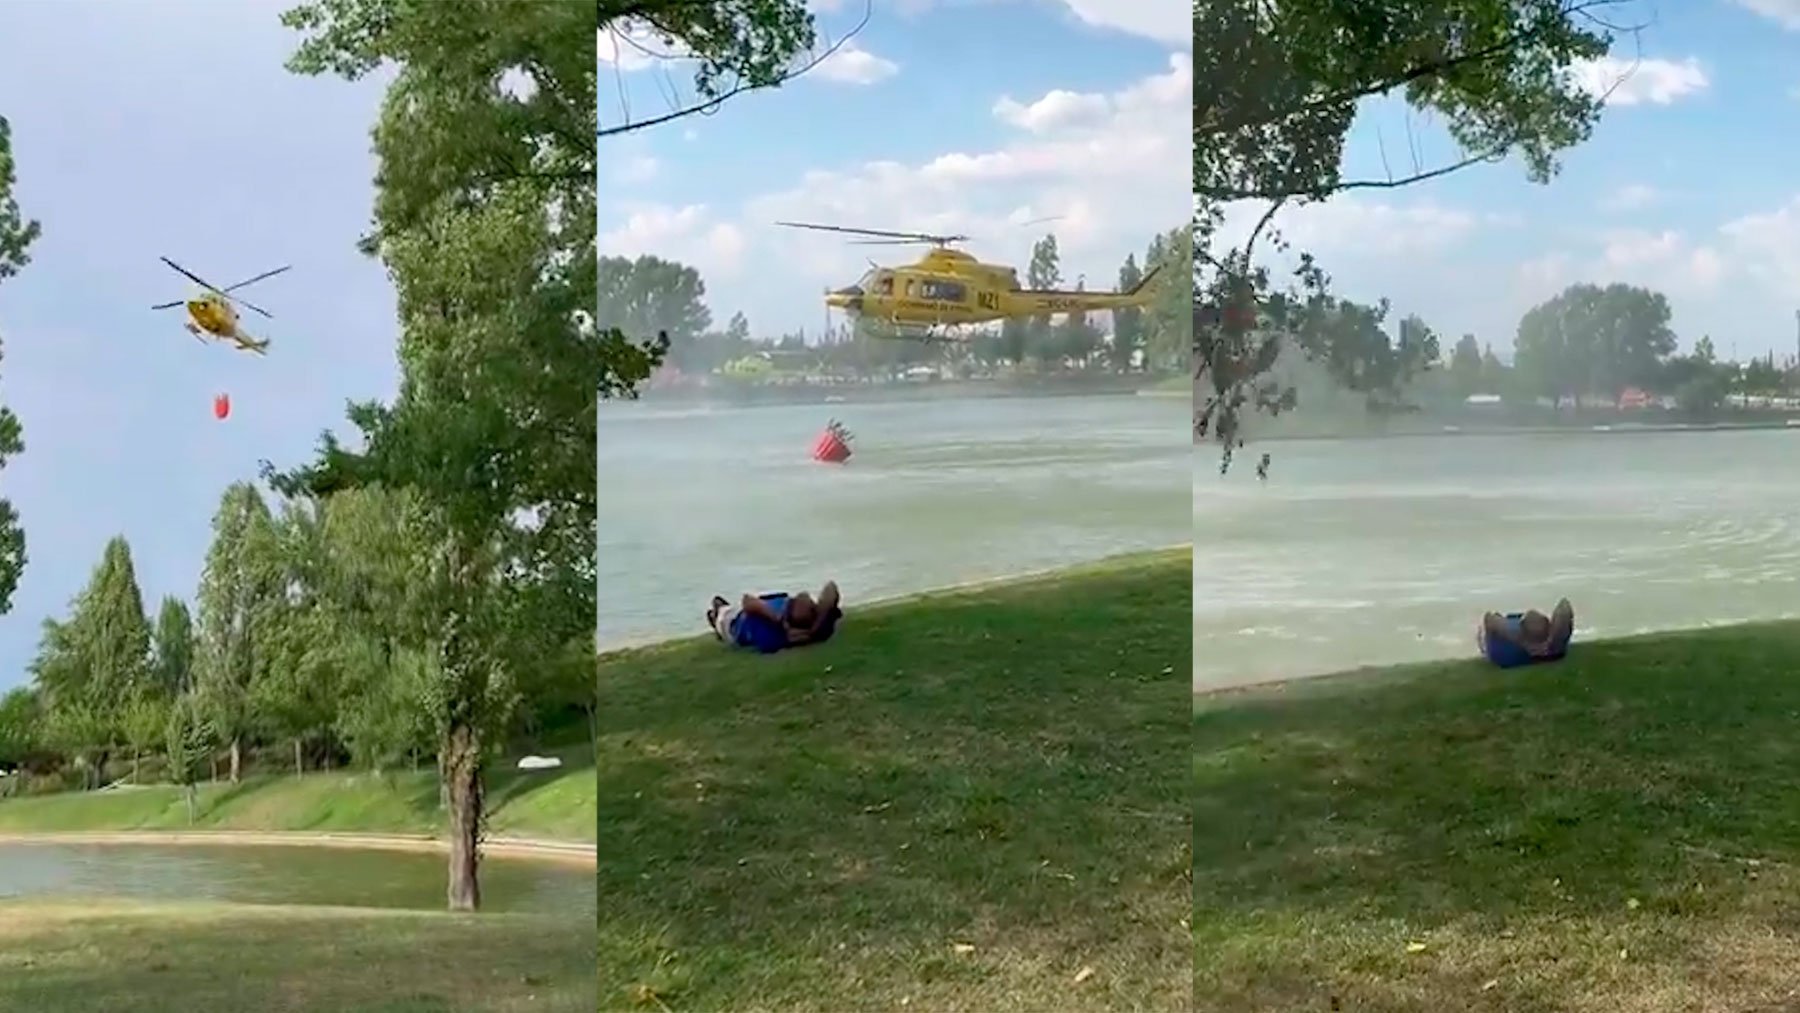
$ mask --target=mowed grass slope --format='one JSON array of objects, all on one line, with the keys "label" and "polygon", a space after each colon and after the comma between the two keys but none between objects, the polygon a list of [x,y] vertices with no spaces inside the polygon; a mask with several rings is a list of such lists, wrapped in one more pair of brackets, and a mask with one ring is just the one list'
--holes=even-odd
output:
[{"label": "mowed grass slope", "polygon": [[600,1008],[886,1010],[1186,1009],[1189,1002],[1189,803],[1184,791],[1189,678],[1191,551],[1124,558],[1066,574],[862,609],[853,601],[834,641],[769,657],[737,653],[705,639],[603,657],[600,672],[599,818]]},{"label": "mowed grass slope", "polygon": [[[308,773],[304,776],[269,774],[248,777],[235,786],[225,781],[199,786],[197,820],[190,826],[184,790],[173,785],[154,785],[0,800],[0,832],[168,830],[321,831],[414,834],[436,833],[443,825],[436,774],[428,767],[421,771],[406,770],[379,776],[365,771]],[[490,832],[504,836],[574,841],[594,840],[593,751],[585,744],[556,751],[565,765],[553,771],[519,772],[511,760],[490,765],[487,779]]]},{"label": "mowed grass slope", "polygon": [[1800,623],[1754,625],[1577,645],[1565,662],[1506,673],[1474,662],[1409,666],[1198,699],[1194,727],[1195,1007],[1203,1011],[1341,1010],[1644,1013],[1675,1010],[1772,1011],[1800,1006]]}]

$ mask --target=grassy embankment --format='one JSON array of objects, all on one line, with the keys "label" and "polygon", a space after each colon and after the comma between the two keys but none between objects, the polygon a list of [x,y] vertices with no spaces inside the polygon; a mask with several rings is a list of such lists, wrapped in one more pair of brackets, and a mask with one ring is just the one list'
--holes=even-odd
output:
[{"label": "grassy embankment", "polygon": [[1186,1008],[1188,1003],[1189,805],[1185,790],[1191,551],[1130,557],[1051,576],[858,609],[853,601],[837,639],[768,658],[729,651],[709,640],[686,641],[602,657],[599,781],[600,998],[602,1009],[983,1009]]},{"label": "grassy embankment", "polygon": [[[225,781],[199,786],[196,821],[190,826],[184,790],[172,785],[151,785],[90,792],[72,792],[0,800],[0,833],[59,831],[115,831],[228,830],[270,832],[288,831],[431,834],[443,826],[435,772],[428,768],[379,776],[364,771],[256,775],[233,785]],[[490,767],[487,782],[491,833],[501,836],[587,842],[594,840],[593,750],[584,743],[549,753],[563,758],[564,766],[550,772],[519,772],[510,761]]]},{"label": "grassy embankment", "polygon": [[1204,1011],[1346,1010],[1643,1013],[1668,1010],[1769,1010],[1794,1008],[1800,928],[1793,903],[1800,879],[1800,623],[1755,625],[1580,644],[1563,663],[1504,673],[1476,661],[1413,665],[1199,698],[1194,729],[1195,1006]]},{"label": "grassy embankment", "polygon": [[[184,1013],[194,1009],[318,1011],[359,1010],[384,1013],[467,1010],[485,1013],[571,1013],[593,1009],[592,947],[583,927],[559,915],[497,914],[454,916],[438,912],[298,906],[90,901],[0,900],[0,1008],[62,1013],[105,1009],[133,1013]],[[436,781],[430,770],[383,776],[346,772],[259,776],[201,787],[199,818],[190,829],[183,791],[166,786],[0,800],[0,836],[40,832],[204,830],[432,834],[441,827]],[[566,765],[555,772],[521,773],[507,766],[489,774],[492,832],[502,836],[591,842],[595,836],[592,750],[586,743],[557,752]]]}]

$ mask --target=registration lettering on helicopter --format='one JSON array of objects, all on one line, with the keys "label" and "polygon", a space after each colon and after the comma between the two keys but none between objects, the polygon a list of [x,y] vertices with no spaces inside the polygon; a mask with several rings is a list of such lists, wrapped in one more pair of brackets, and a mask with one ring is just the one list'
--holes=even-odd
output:
[{"label": "registration lettering on helicopter", "polygon": [[1081,301],[1073,298],[1044,298],[1037,300],[1039,308],[1051,311],[1067,311],[1081,308]]}]

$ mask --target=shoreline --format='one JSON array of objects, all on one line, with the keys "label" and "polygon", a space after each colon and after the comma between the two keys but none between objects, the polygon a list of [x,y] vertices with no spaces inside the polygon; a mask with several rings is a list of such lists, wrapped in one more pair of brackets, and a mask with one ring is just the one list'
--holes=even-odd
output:
[{"label": "shoreline", "polygon": [[[1778,421],[1730,423],[1671,423],[1601,422],[1555,425],[1501,426],[1456,426],[1435,430],[1397,431],[1371,431],[1352,433],[1290,433],[1259,435],[1246,433],[1247,443],[1275,443],[1301,441],[1338,442],[1369,440],[1450,438],[1460,437],[1557,435],[1561,434],[1620,435],[1660,433],[1700,433],[1785,430],[1800,432],[1800,419]],[[1202,439],[1195,442],[1196,448],[1212,445],[1210,440]]]},{"label": "shoreline", "polygon": [[[1280,693],[1297,686],[1311,686],[1326,680],[1368,678],[1397,673],[1401,670],[1485,660],[1478,654],[1466,653],[1433,658],[1370,664],[1316,673],[1279,676],[1204,688],[1195,685],[1191,694],[1194,700],[1228,697],[1237,694]],[[1656,637],[1688,635],[1745,627],[1800,622],[1800,612],[1785,617],[1757,618],[1632,632],[1632,633],[1571,640],[1570,645],[1571,656],[1577,646],[1611,644]]]},{"label": "shoreline", "polygon": [[[448,842],[436,836],[347,832],[282,831],[122,830],[114,831],[0,831],[0,845],[165,845],[188,846],[291,846],[390,851],[410,853],[448,853]],[[482,841],[482,857],[507,858],[592,868],[597,866],[597,846],[575,842],[499,837]]]},{"label": "shoreline", "polygon": [[[915,591],[901,592],[868,600],[858,605],[858,609],[887,607],[943,594],[966,593],[1017,584],[1026,584],[1065,574],[1070,574],[1123,561],[1191,549],[1191,540],[1161,546],[1116,553],[1087,560],[935,586]],[[708,633],[673,635],[651,634],[598,647],[597,655],[602,658],[617,654],[667,646],[710,637]]]}]

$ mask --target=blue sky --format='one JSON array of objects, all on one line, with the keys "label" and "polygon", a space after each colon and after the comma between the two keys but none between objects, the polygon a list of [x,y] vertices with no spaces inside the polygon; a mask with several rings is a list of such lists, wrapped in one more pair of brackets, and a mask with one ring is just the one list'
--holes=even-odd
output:
[{"label": "blue sky", "polygon": [[[847,246],[837,238],[776,228],[777,219],[830,222],[877,228],[967,233],[970,253],[1024,267],[1032,244],[1047,228],[1057,232],[1068,282],[1085,273],[1089,287],[1112,287],[1125,255],[1141,252],[1155,232],[1179,226],[1190,214],[1191,12],[1183,0],[875,0],[868,25],[826,63],[782,88],[739,96],[708,117],[696,116],[602,142],[599,209],[602,254],[654,254],[699,268],[717,324],[741,309],[760,335],[823,325],[822,289],[852,282],[867,268],[866,252],[908,259],[913,252]],[[678,60],[657,61],[601,32],[601,123],[647,119],[692,96],[692,69]],[[813,3],[825,35],[838,39],[866,13],[864,0]],[[1025,228],[1022,223],[1059,214],[1063,219]]]},{"label": "blue sky", "polygon": [[[381,83],[295,77],[282,68],[298,37],[277,22],[283,4],[163,0],[151,5],[70,1],[0,4],[0,113],[12,122],[19,202],[44,228],[29,268],[0,286],[0,396],[22,419],[27,450],[0,472],[0,492],[22,512],[31,557],[11,613],[0,617],[0,690],[24,681],[44,617],[63,614],[114,534],[128,537],[149,611],[168,593],[192,599],[210,537],[210,518],[227,483],[255,477],[259,458],[286,465],[306,458],[320,429],[341,426],[345,400],[391,395],[396,383],[394,301],[382,267],[353,248],[370,217],[374,161],[367,136],[381,98]],[[164,254],[221,286],[286,263],[294,269],[244,293],[276,318],[251,317],[252,330],[274,341],[267,359],[194,342],[176,311],[150,312],[149,305],[186,296],[191,286],[157,261]],[[222,391],[233,398],[231,418],[214,420],[211,399]]]},{"label": "blue sky", "polygon": [[[1683,347],[1708,334],[1721,354],[1794,356],[1800,293],[1800,15],[1800,0],[1666,0],[1612,9],[1608,18],[1648,23],[1639,36],[1620,38],[1606,64],[1585,69],[1594,82],[1618,85],[1590,142],[1566,154],[1562,173],[1547,186],[1530,184],[1518,162],[1482,166],[1404,189],[1362,191],[1277,217],[1291,240],[1320,254],[1340,294],[1370,302],[1386,294],[1399,314],[1417,312],[1449,339],[1470,331],[1508,356],[1520,314],[1570,283],[1619,281],[1648,286],[1668,294]],[[1440,127],[1391,103],[1370,103],[1356,122],[1345,161],[1354,176],[1384,178],[1382,151],[1397,176],[1411,171],[1414,147],[1426,169],[1456,160],[1456,148]],[[1239,228],[1261,210],[1239,207],[1229,217]]]}]

